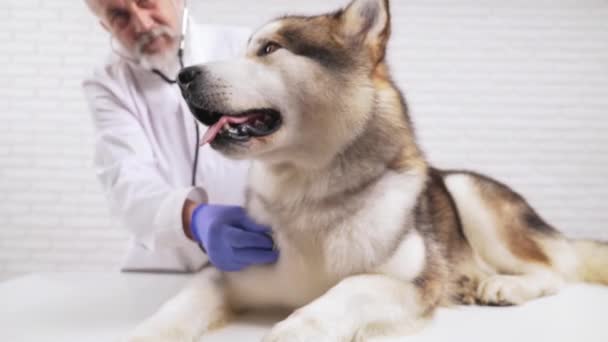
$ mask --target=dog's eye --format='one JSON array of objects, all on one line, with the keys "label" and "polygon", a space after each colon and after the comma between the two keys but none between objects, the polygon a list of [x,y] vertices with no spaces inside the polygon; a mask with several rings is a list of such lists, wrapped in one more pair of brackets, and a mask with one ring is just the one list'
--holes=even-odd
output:
[{"label": "dog's eye", "polygon": [[269,55],[280,49],[281,47],[280,45],[274,42],[267,42],[269,43],[265,44],[259,52],[258,55],[261,56]]}]

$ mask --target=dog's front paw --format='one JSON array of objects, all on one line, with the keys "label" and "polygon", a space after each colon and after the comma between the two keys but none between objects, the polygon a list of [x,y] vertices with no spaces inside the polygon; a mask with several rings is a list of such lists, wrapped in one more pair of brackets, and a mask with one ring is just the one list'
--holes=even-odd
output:
[{"label": "dog's front paw", "polygon": [[338,342],[347,340],[336,335],[336,331],[331,329],[329,325],[318,317],[301,313],[295,313],[283,321],[276,324],[268,334],[264,337],[263,342],[305,342],[309,341],[322,342],[327,341]]}]

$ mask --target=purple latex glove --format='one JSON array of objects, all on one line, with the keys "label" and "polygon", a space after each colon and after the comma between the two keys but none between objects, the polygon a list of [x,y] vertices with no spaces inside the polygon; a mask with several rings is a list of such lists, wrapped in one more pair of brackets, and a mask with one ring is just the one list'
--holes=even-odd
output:
[{"label": "purple latex glove", "polygon": [[238,271],[252,265],[275,263],[278,259],[278,252],[274,248],[274,243],[269,234],[270,228],[257,224],[248,216],[242,207],[201,204],[193,211],[190,229],[194,237],[203,247],[207,253],[210,261],[214,266],[223,271]]}]

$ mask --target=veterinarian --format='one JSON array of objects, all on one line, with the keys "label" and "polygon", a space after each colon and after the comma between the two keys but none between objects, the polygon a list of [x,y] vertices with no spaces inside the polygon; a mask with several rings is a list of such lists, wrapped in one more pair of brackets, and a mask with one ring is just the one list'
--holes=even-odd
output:
[{"label": "veterinarian", "polygon": [[254,222],[242,209],[248,163],[228,160],[208,147],[198,148],[201,131],[182,98],[175,79],[180,67],[234,57],[245,47],[249,34],[248,30],[232,27],[199,26],[190,18],[185,0],[86,0],[87,5],[110,36],[112,55],[83,85],[95,125],[95,168],[111,210],[133,233],[132,245],[123,266],[124,271],[155,271],[186,272],[197,271],[209,262],[223,271],[238,271],[252,265],[277,262],[278,254],[268,233],[269,229]]}]

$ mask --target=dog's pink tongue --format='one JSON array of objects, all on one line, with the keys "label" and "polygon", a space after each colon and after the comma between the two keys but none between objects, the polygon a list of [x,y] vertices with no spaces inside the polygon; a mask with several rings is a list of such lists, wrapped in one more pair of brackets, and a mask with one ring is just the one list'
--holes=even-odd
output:
[{"label": "dog's pink tongue", "polygon": [[213,141],[219,133],[223,126],[227,123],[234,123],[239,124],[247,122],[249,120],[249,116],[239,117],[226,116],[222,116],[219,121],[215,124],[209,127],[205,134],[203,136],[200,142],[200,146],[202,146]]}]

